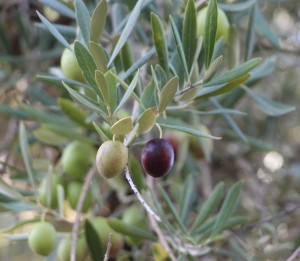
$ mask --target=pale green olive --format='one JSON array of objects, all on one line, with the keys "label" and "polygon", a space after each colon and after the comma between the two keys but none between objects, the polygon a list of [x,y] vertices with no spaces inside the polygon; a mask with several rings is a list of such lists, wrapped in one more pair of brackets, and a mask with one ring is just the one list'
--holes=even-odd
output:
[{"label": "pale green olive", "polygon": [[47,256],[54,250],[56,243],[56,231],[54,227],[51,223],[45,222],[39,222],[34,225],[29,235],[28,242],[31,249],[36,253],[43,256]]},{"label": "pale green olive", "polygon": [[[68,79],[77,81],[82,82],[86,81],[85,80],[83,76],[82,71],[80,67],[76,58],[75,54],[67,48],[63,51],[60,62],[62,72]],[[75,44],[70,44],[71,48],[73,49],[74,45]]]},{"label": "pale green olive", "polygon": [[92,152],[91,148],[87,145],[83,143],[78,141],[74,141],[66,146],[66,147],[63,151],[61,159],[61,164],[64,170],[64,171],[70,178],[78,180],[83,179],[87,171],[92,160]]},{"label": "pale green olive", "polygon": [[96,164],[97,168],[100,173],[100,174],[109,179],[121,174],[125,167],[128,161],[128,150],[126,146],[125,148],[125,145],[119,141],[115,141],[109,140],[110,141],[105,141],[99,148],[96,157]]},{"label": "pale green olive", "polygon": [[[227,42],[229,35],[229,26],[230,28],[229,22],[225,13],[222,9],[218,8],[217,28],[216,35],[216,41],[223,36],[224,42]],[[204,7],[198,12],[197,21],[198,31],[198,35],[203,37],[205,32],[205,23],[208,7]]]}]

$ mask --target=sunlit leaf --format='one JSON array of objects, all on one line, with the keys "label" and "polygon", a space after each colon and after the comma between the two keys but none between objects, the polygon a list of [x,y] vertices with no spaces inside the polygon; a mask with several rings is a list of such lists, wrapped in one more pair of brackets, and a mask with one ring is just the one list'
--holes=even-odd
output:
[{"label": "sunlit leaf", "polygon": [[103,73],[100,71],[96,70],[95,72],[95,76],[96,82],[99,88],[102,95],[104,101],[107,106],[110,106],[110,97],[108,84]]},{"label": "sunlit leaf", "polygon": [[157,114],[157,108],[155,107],[151,107],[153,108],[149,108],[141,114],[141,115],[137,120],[136,122],[139,123],[138,134],[144,134],[150,131],[154,125],[156,120]]},{"label": "sunlit leaf", "polygon": [[242,64],[237,67],[230,70],[214,78],[210,81],[204,84],[204,87],[208,87],[213,86],[220,85],[236,79],[236,78],[240,77],[245,74],[249,72],[253,69],[261,62],[261,58],[254,58]]},{"label": "sunlit leaf", "polygon": [[205,65],[207,69],[208,68],[211,62],[212,56],[213,55],[216,36],[217,28],[217,21],[218,17],[217,2],[216,0],[210,0],[208,4],[208,7],[205,22],[204,46],[205,61]]},{"label": "sunlit leaf", "polygon": [[129,133],[133,129],[132,116],[121,119],[118,121],[112,126],[110,130],[113,135],[125,135]]},{"label": "sunlit leaf", "polygon": [[96,43],[98,43],[98,42],[100,38],[103,33],[105,26],[106,19],[108,10],[108,5],[106,0],[101,0],[96,7],[92,15],[90,29],[90,40]]},{"label": "sunlit leaf", "polygon": [[180,60],[182,67],[183,67],[186,79],[188,79],[189,75],[188,70],[189,72],[186,59],[186,55],[185,55],[181,39],[176,25],[171,16],[170,17],[171,27],[173,35],[174,41],[175,41],[176,49],[178,53],[178,56]]},{"label": "sunlit leaf", "polygon": [[182,38],[182,42],[186,60],[187,66],[189,71],[191,70],[194,60],[197,44],[197,16],[195,4],[194,0],[189,0],[187,3],[184,16],[183,25]]},{"label": "sunlit leaf", "polygon": [[158,59],[160,64],[167,73],[169,70],[168,51],[167,47],[167,43],[165,33],[165,29],[164,31],[163,25],[160,19],[156,14],[152,13],[151,12],[151,17],[152,35],[154,44],[157,54]]},{"label": "sunlit leaf", "polygon": [[101,45],[91,41],[89,47],[90,45],[90,50],[96,64],[97,68],[97,70],[101,71],[102,73],[106,73],[107,71],[107,58],[104,49]]},{"label": "sunlit leaf", "polygon": [[76,20],[81,32],[86,45],[88,45],[90,38],[90,30],[91,18],[88,10],[83,0],[75,0],[74,3],[76,16]]},{"label": "sunlit leaf", "polygon": [[65,39],[53,25],[41,14],[37,11],[37,13],[40,19],[45,26],[54,37],[64,46],[72,51],[72,49],[69,44]]},{"label": "sunlit leaf", "polygon": [[173,100],[178,88],[178,86],[179,78],[176,76],[174,77],[165,84],[167,85],[164,86],[159,94],[159,99],[158,112],[161,113],[165,110],[168,104]]}]

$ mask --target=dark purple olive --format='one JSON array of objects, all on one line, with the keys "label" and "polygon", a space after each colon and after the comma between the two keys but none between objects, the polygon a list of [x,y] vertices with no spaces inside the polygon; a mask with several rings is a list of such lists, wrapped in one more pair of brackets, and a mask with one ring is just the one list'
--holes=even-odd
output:
[{"label": "dark purple olive", "polygon": [[147,173],[153,177],[156,178],[162,177],[163,175],[167,174],[173,165],[174,161],[174,151],[172,146],[169,142],[164,139],[157,138],[149,141],[144,147],[142,151],[141,157],[141,161],[144,168]]}]

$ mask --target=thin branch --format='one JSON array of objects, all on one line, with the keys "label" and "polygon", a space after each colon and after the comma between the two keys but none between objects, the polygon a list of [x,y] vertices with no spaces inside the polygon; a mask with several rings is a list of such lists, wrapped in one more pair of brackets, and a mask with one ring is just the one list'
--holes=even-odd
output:
[{"label": "thin branch", "polygon": [[[163,232],[161,230],[157,222],[153,217],[153,216],[148,214],[148,219],[149,217],[150,224],[152,228],[157,235],[161,244],[166,251],[167,251],[169,256],[172,261],[176,261],[176,259],[170,248],[168,243]],[[153,187],[153,178],[149,183],[150,189],[154,188]]]},{"label": "thin branch", "polygon": [[128,166],[129,165],[126,165],[125,172],[125,176],[131,188],[137,197],[138,199],[144,207],[148,213],[154,217],[158,222],[161,222],[161,218],[157,215],[145,201],[137,189],[131,178],[130,172]]},{"label": "thin branch", "polygon": [[76,251],[77,241],[79,229],[80,220],[81,212],[83,205],[85,199],[92,179],[94,174],[96,170],[96,165],[94,164],[90,169],[86,176],[84,183],[79,199],[76,209],[76,213],[72,231],[72,238],[71,257],[71,261],[76,261]]},{"label": "thin branch", "polygon": [[109,256],[112,245],[112,236],[113,236],[111,232],[109,235],[109,239],[107,245],[106,254],[105,252],[104,260],[102,261],[107,261],[109,260]]},{"label": "thin branch", "polygon": [[279,219],[287,215],[291,215],[292,214],[300,208],[300,204],[280,212],[278,212],[270,216],[257,221],[253,223],[247,225],[241,228],[234,230],[232,230],[233,233],[238,234],[245,232],[250,229],[263,224],[269,222],[273,220]]},{"label": "thin branch", "polygon": [[296,261],[297,258],[300,257],[300,245],[287,260],[288,261]]}]

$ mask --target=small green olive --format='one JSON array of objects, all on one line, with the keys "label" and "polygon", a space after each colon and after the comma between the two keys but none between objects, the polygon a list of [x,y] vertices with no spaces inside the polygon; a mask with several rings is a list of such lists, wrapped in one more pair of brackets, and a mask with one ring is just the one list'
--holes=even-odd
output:
[{"label": "small green olive", "polygon": [[[49,207],[53,209],[56,209],[58,205],[57,188],[58,185],[62,185],[63,187],[63,180],[61,176],[53,173],[50,177],[49,181],[48,182],[48,177],[45,177],[42,181],[39,188],[39,197],[41,202],[44,206]],[[51,195],[48,200],[47,196],[47,189],[48,185],[50,188],[50,195]],[[50,184],[47,183],[50,182]]]},{"label": "small green olive", "polygon": [[[122,221],[128,224],[133,225],[142,229],[146,229],[148,228],[147,219],[146,217],[144,208],[141,207],[137,205],[133,205],[128,208],[127,208],[123,214],[122,219]],[[132,237],[126,236],[125,239],[125,241],[131,245],[136,245],[140,244],[143,240],[143,239]]]},{"label": "small green olive", "polygon": [[[81,193],[83,185],[79,182],[75,182],[75,181],[68,184],[67,191],[67,198],[69,202],[72,209],[76,209]],[[91,192],[92,191],[88,190],[83,204],[82,211],[84,213],[88,211],[91,206],[92,201],[92,197]]]},{"label": "small green olive", "polygon": [[126,146],[125,148],[125,145],[119,141],[114,141],[110,140],[105,142],[99,147],[96,157],[96,164],[97,168],[100,173],[100,174],[109,179],[121,174],[125,167],[128,161],[128,150]]},{"label": "small green olive", "polygon": [[[85,80],[83,76],[82,71],[80,67],[76,58],[75,54],[72,52],[67,48],[63,51],[61,58],[60,65],[61,65],[61,69],[63,73],[68,79],[77,81],[82,82],[86,81]],[[73,49],[74,45],[75,44],[70,44],[71,48]]]},{"label": "small green olive", "polygon": [[92,149],[87,145],[83,143],[78,141],[75,141],[67,145],[63,151],[61,159],[61,164],[66,174],[71,178],[77,180],[83,179],[87,171],[92,160]]},{"label": "small green olive", "polygon": [[[229,35],[229,26],[230,28],[229,22],[225,13],[222,9],[218,8],[217,28],[216,35],[216,41],[223,36],[225,44],[227,42]],[[199,12],[197,17],[198,35],[200,36],[204,36],[205,30],[205,23],[208,7],[203,7]]]},{"label": "small green olive", "polygon": [[52,224],[47,222],[39,222],[34,225],[29,235],[28,242],[31,249],[36,253],[43,256],[47,256],[54,250],[56,243],[56,231]]},{"label": "small green olive", "polygon": [[[72,246],[72,239],[71,235],[67,235],[67,236],[63,238],[59,244],[58,249],[58,257],[59,261],[70,261],[71,252]],[[76,260],[80,261],[83,260],[84,257],[86,252],[87,252],[87,244],[84,236],[79,236],[76,247]]]}]

